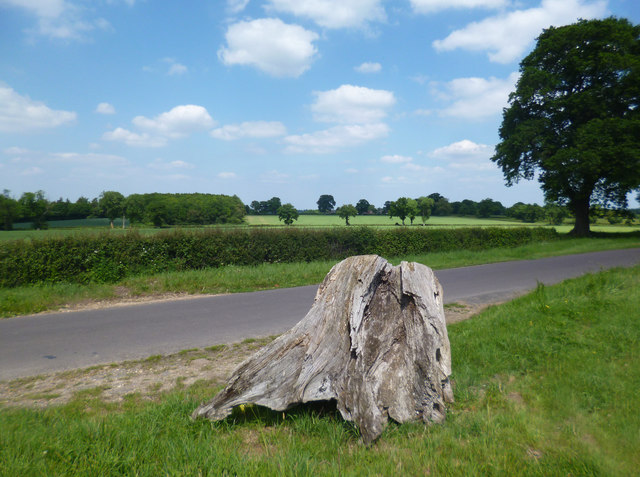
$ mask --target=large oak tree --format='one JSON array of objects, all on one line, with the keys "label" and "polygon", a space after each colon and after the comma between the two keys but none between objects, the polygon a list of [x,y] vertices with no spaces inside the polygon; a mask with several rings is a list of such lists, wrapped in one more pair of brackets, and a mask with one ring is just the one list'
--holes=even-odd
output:
[{"label": "large oak tree", "polygon": [[532,179],[537,176],[547,200],[568,206],[575,216],[575,225],[572,233],[580,236],[589,234],[589,208],[596,203],[626,207],[628,193],[640,186],[640,27],[624,19],[608,18],[603,20],[582,20],[572,25],[547,28],[538,38],[535,48],[520,64],[520,76],[515,91],[510,95],[508,108],[504,110],[499,143],[492,158],[502,169],[508,186],[522,179]]}]

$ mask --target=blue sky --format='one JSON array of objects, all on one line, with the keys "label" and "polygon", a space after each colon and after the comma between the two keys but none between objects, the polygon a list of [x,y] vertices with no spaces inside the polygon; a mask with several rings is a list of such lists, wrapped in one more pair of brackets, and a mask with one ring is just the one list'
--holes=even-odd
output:
[{"label": "blue sky", "polygon": [[501,112],[516,81],[519,61],[530,51],[543,28],[571,23],[580,18],[602,18],[613,14],[640,23],[640,6],[637,0],[247,0],[208,1],[98,0],[0,0],[0,189],[9,189],[15,198],[25,191],[45,190],[48,199],[96,197],[104,190],[116,190],[126,194],[152,192],[196,192],[236,194],[246,203],[277,196],[299,208],[314,208],[320,194],[332,194],[339,205],[365,199],[377,206],[402,196],[416,197],[438,192],[452,200],[493,198],[509,205],[518,201],[543,203],[538,182],[528,180],[508,189],[498,168],[489,160],[498,139]]}]

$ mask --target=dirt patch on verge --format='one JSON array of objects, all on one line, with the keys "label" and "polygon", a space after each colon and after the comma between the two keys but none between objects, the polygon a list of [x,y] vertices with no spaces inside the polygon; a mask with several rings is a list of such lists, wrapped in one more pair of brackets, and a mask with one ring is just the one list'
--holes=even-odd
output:
[{"label": "dirt patch on verge", "polygon": [[[274,337],[258,339],[249,339],[237,344],[213,346],[209,348],[186,350],[176,354],[166,356],[156,355],[140,361],[130,361],[97,366],[81,369],[0,382],[0,405],[39,408],[67,403],[79,395],[89,393],[98,396],[105,402],[121,402],[128,396],[135,394],[141,399],[155,400],[163,393],[179,387],[187,387],[201,380],[206,380],[210,386],[224,385],[235,368],[258,349],[272,341]],[[452,304],[445,307],[447,325],[469,319],[489,305]],[[125,300],[120,305],[126,305],[150,300],[131,301]],[[96,307],[102,306],[97,302]]]},{"label": "dirt patch on verge", "polygon": [[66,403],[80,395],[88,393],[98,396],[105,402],[120,402],[130,395],[135,394],[141,399],[154,400],[162,393],[181,387],[187,387],[200,380],[206,380],[210,386],[223,385],[236,367],[245,359],[261,347],[272,341],[272,337],[253,340],[247,340],[238,344],[214,346],[209,348],[187,350],[168,356],[155,355],[140,361],[128,361],[51,374],[0,382],[0,405],[40,408]]}]

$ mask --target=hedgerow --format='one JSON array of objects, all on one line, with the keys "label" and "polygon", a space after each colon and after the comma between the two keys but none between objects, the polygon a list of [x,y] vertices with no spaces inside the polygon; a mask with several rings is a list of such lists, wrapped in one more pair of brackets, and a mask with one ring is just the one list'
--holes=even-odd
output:
[{"label": "hedgerow", "polygon": [[378,229],[367,227],[343,227],[326,229],[255,229],[188,231],[174,231],[147,236],[140,235],[135,230],[123,235],[73,236],[68,237],[0,242],[0,287],[12,287],[37,283],[66,282],[87,283],[114,282],[131,275],[219,267],[226,265],[251,265],[280,262],[307,262],[315,260],[339,260],[352,255],[373,254],[389,257],[430,252],[438,252],[464,249],[471,250],[518,246],[529,242],[555,239],[559,236],[553,229],[539,228],[459,228],[443,229],[409,228]]}]

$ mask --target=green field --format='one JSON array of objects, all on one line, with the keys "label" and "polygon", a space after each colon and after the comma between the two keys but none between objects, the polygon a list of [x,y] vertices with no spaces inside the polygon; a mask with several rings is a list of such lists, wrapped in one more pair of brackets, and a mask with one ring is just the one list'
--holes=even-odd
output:
[{"label": "green field", "polygon": [[[452,354],[455,403],[450,406],[444,424],[427,426],[420,423],[399,425],[392,423],[372,447],[362,446],[356,429],[328,407],[302,406],[279,414],[255,407],[240,409],[222,423],[189,419],[192,411],[221,388],[203,376],[202,380],[186,388],[177,382],[175,391],[157,394],[150,401],[134,393],[118,404],[103,401],[104,387],[79,391],[70,403],[45,409],[0,408],[0,475],[102,475],[319,476],[420,475],[483,476],[491,475],[564,476],[632,476],[640,469],[640,393],[640,267],[588,275],[553,287],[540,287],[533,293],[504,305],[492,307],[470,320],[448,326]],[[210,357],[212,367],[216,365],[215,355]]]},{"label": "green field", "polygon": [[[50,229],[44,230],[31,230],[22,228],[18,230],[6,231],[0,231],[0,240],[10,240],[30,238],[58,237],[82,234],[97,234],[107,232],[117,234],[127,232],[120,227],[110,228],[108,219],[84,219],[86,220],[49,222]],[[426,222],[426,226],[435,228],[446,227],[535,226],[555,227],[560,233],[567,233],[572,229],[572,225],[568,222],[560,226],[552,226],[544,222],[530,224],[506,218],[491,218],[487,219],[455,216],[441,217],[433,216]],[[278,217],[273,215],[265,215],[259,216],[251,215],[246,217],[246,225],[220,225],[200,227],[171,227],[157,228],[142,226],[133,227],[141,234],[152,234],[177,228],[196,230],[204,228],[239,228],[251,226],[285,227]],[[301,215],[292,227],[324,227],[345,226],[345,221],[334,215]],[[399,219],[386,216],[374,215],[351,217],[350,222],[352,226],[394,227],[396,223],[401,223]],[[611,225],[600,219],[597,224],[591,225],[591,230],[596,232],[622,233],[640,230],[640,224],[636,222],[633,226],[621,225]],[[422,227],[421,218],[416,218],[413,227]],[[410,222],[407,218],[406,223],[410,227]],[[15,224],[22,227],[26,224]]]},{"label": "green field", "polygon": [[[523,226],[522,222],[504,219],[481,219],[469,217],[430,217],[426,224],[429,226],[489,226],[494,225],[511,226]],[[337,226],[345,226],[345,221],[336,215],[301,215],[298,220],[294,222],[294,226],[318,227]],[[381,215],[360,215],[349,219],[352,226],[393,226],[397,223],[401,224],[401,220],[396,217],[391,218]],[[249,225],[276,226],[282,226],[283,222],[279,221],[277,216],[247,216],[246,219]],[[422,222],[419,217],[414,220],[414,226],[421,226]],[[410,225],[409,219],[406,219],[405,224]]]}]

